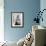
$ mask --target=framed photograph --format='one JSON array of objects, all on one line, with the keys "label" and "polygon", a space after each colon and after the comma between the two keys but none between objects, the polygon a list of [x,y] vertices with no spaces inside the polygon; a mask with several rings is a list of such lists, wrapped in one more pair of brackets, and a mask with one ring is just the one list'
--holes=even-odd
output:
[{"label": "framed photograph", "polygon": [[14,27],[23,27],[24,25],[24,12],[11,12],[11,26]]}]

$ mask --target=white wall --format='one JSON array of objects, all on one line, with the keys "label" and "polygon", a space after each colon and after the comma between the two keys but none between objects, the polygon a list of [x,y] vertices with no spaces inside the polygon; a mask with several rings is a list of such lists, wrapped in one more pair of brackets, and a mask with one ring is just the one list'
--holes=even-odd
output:
[{"label": "white wall", "polygon": [[[41,10],[46,9],[46,4],[46,0],[40,0],[40,10],[43,11]],[[40,20],[40,24],[46,27],[46,10],[43,12],[43,16],[42,16],[44,20],[43,22],[41,21]]]},{"label": "white wall", "polygon": [[4,0],[0,0],[0,42],[4,41]]}]

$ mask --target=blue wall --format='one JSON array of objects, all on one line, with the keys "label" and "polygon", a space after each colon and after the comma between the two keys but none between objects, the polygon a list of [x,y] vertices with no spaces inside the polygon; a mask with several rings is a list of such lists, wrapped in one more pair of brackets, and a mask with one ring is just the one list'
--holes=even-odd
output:
[{"label": "blue wall", "polygon": [[[5,4],[4,15],[4,34],[5,38],[4,36],[5,40],[10,41],[17,41],[21,38],[25,36],[30,30],[31,32],[31,28],[34,23],[33,22],[34,17],[36,17],[36,16],[35,12],[39,11],[40,7],[40,0],[5,0],[4,3],[5,1],[4,6]],[[18,12],[16,11],[21,12],[21,11],[24,12],[24,27],[22,28],[11,28],[11,12],[15,12],[13,11]]]}]

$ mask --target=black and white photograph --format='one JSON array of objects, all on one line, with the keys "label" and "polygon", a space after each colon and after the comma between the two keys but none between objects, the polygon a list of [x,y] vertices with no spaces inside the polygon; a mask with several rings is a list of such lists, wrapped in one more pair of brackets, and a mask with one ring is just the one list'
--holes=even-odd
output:
[{"label": "black and white photograph", "polygon": [[24,12],[12,12],[11,23],[12,27],[23,27],[24,19],[23,21]]}]

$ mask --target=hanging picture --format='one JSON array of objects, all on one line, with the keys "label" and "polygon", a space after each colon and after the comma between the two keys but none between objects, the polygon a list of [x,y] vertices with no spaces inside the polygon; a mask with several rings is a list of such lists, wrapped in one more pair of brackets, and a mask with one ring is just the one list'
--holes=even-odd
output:
[{"label": "hanging picture", "polygon": [[24,25],[24,12],[12,12],[11,15],[11,26],[14,27],[23,27]]}]

